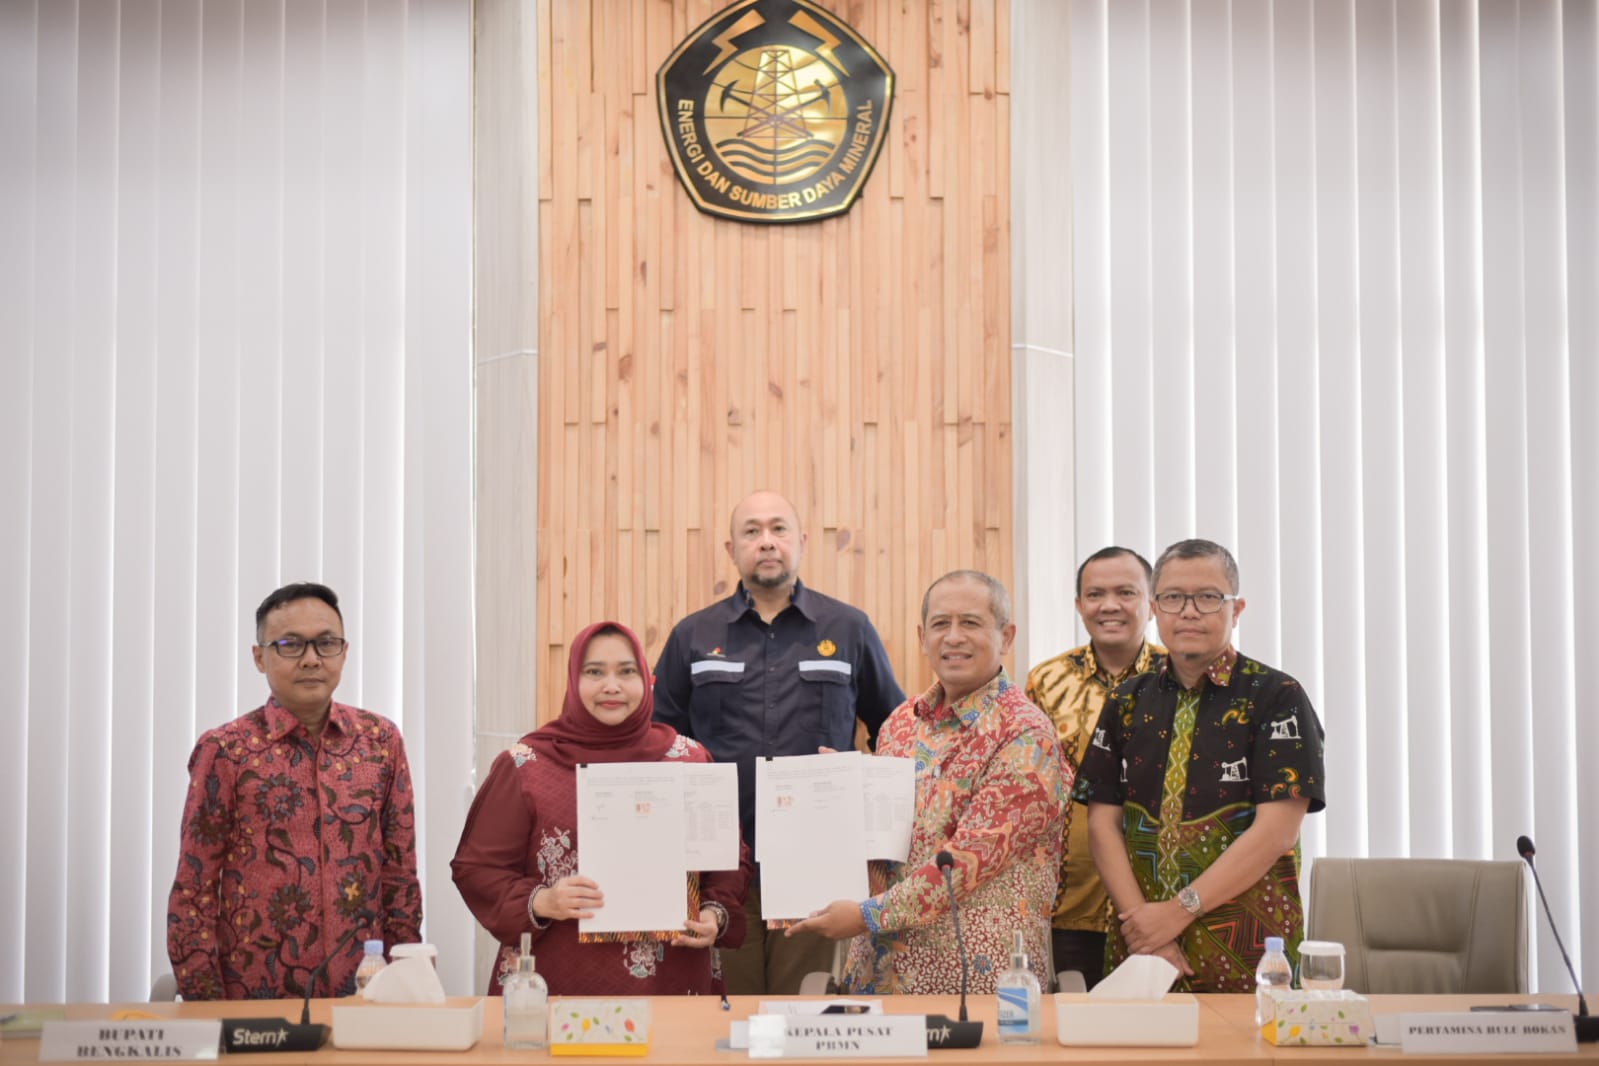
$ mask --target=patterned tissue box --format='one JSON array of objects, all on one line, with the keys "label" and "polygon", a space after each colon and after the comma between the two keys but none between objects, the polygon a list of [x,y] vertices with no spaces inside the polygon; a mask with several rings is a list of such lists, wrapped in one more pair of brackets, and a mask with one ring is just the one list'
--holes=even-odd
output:
[{"label": "patterned tissue box", "polygon": [[1269,1043],[1279,1046],[1343,1046],[1365,1048],[1375,1032],[1368,1001],[1358,993],[1348,990],[1328,991],[1272,990],[1264,1004],[1262,1034]]},{"label": "patterned tissue box", "polygon": [[552,1055],[641,1056],[648,1051],[650,1028],[650,1003],[644,999],[552,998],[549,1004],[549,1050]]}]

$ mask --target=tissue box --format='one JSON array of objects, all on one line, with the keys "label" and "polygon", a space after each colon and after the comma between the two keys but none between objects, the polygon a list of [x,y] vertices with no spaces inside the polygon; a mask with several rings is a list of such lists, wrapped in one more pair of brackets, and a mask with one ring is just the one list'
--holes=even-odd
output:
[{"label": "tissue box", "polygon": [[549,1050],[552,1055],[643,1056],[648,1051],[650,1035],[650,1003],[643,999],[560,998],[549,1001]]},{"label": "tissue box", "polygon": [[1329,1046],[1366,1047],[1375,1032],[1368,1000],[1351,990],[1313,991],[1273,989],[1262,1002],[1263,1014],[1262,1034],[1269,1043],[1279,1046]]},{"label": "tissue box", "polygon": [[333,1030],[332,1043],[338,1049],[465,1051],[474,1046],[481,1037],[483,1024],[483,1000],[478,998],[468,1006],[452,1005],[335,1005],[332,1009]]},{"label": "tissue box", "polygon": [[1057,1020],[1057,1040],[1064,1046],[1093,1047],[1191,1047],[1198,1043],[1199,1013],[1197,998],[1187,993],[1169,993],[1159,1000],[1117,1000],[1077,993],[1056,993],[1055,997]]}]

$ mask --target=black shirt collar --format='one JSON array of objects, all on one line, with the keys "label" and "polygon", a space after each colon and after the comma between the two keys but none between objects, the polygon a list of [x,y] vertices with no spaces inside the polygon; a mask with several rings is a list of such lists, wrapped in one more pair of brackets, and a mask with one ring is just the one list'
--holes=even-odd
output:
[{"label": "black shirt collar", "polygon": [[[786,611],[791,607],[812,622],[818,621],[813,612],[815,606],[811,601],[811,595],[801,581],[796,577],[789,606],[782,609]],[[740,618],[749,612],[755,612],[758,619],[759,615],[755,610],[753,599],[741,581],[731,597],[731,605],[734,619]],[[780,610],[779,616],[784,612]]]}]

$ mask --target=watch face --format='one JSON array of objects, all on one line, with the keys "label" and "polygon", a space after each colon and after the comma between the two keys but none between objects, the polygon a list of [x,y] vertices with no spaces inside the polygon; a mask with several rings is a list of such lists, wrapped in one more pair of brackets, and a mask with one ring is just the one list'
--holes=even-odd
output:
[{"label": "watch face", "polygon": [[1200,905],[1200,900],[1196,891],[1191,887],[1184,887],[1178,894],[1177,898],[1180,905],[1192,913],[1198,912]]}]

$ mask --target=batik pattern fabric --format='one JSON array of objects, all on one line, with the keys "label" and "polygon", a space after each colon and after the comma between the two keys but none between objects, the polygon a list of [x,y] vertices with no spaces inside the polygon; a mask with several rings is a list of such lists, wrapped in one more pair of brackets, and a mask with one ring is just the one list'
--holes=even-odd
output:
[{"label": "batik pattern fabric", "polygon": [[869,932],[852,940],[843,982],[855,994],[934,994],[960,991],[960,966],[950,909],[950,892],[934,858],[943,849],[954,857],[953,882],[971,969],[971,992],[993,993],[999,973],[1009,967],[1012,932],[1021,929],[1034,972],[1045,982],[1050,913],[1060,861],[1062,812],[1073,776],[1062,762],[1053,724],[1002,671],[992,683],[945,706],[941,683],[895,710],[880,733],[877,754],[910,758],[915,764],[916,815],[907,863],[871,863],[871,897],[860,907]]},{"label": "batik pattern fabric", "polygon": [[1182,817],[1188,765],[1198,704],[1198,691],[1188,690],[1179,693],[1164,777],[1160,813],[1161,830],[1156,866],[1156,874],[1163,896],[1169,898],[1181,890],[1184,884],[1177,875],[1181,848],[1178,843],[1183,821]]},{"label": "batik pattern fabric", "polygon": [[[1157,669],[1164,661],[1164,648],[1145,642],[1132,664],[1114,676],[1104,674],[1091,643],[1072,649],[1035,666],[1027,675],[1026,697],[1053,719],[1065,764],[1075,772],[1088,746],[1103,707],[1112,691],[1127,679]],[[1063,855],[1059,884],[1054,902],[1052,927],[1105,934],[1109,930],[1111,907],[1090,853],[1086,807],[1071,801],[1064,810]]]},{"label": "batik pattern fabric", "polygon": [[[531,932],[537,970],[545,979],[552,995],[617,996],[719,994],[722,990],[717,947],[736,947],[743,941],[743,899],[753,868],[743,846],[739,869],[696,874],[702,901],[724,907],[729,920],[716,946],[706,949],[675,946],[651,936],[581,942],[576,920],[535,920],[529,909],[533,892],[580,872],[575,768],[538,755],[529,744],[531,735],[497,757],[470,810],[452,866],[454,880],[472,914],[502,945],[487,993],[500,995],[502,979],[515,969],[521,933]],[[696,742],[679,735],[661,758],[692,763],[711,762],[709,752]],[[699,909],[685,896],[685,917]]]},{"label": "batik pattern fabric", "polygon": [[[1283,799],[1307,799],[1311,813],[1325,808],[1323,729],[1307,695],[1292,677],[1228,649],[1209,668],[1199,690],[1176,823],[1165,789],[1183,690],[1168,666],[1122,685],[1107,704],[1076,783],[1075,799],[1121,806],[1127,851],[1141,891],[1148,902],[1167,900],[1200,876],[1253,823],[1258,804]],[[1195,976],[1180,983],[1189,991],[1250,992],[1267,936],[1282,936],[1291,952],[1304,934],[1299,885],[1299,848],[1282,854],[1259,880],[1233,900],[1205,903],[1209,909],[1178,938]],[[1107,945],[1107,969],[1125,959],[1126,947],[1114,927]]]},{"label": "batik pattern fabric", "polygon": [[416,872],[414,796],[403,741],[394,723],[378,715],[333,702],[320,737],[313,741],[303,725],[274,699],[262,707],[201,736],[189,759],[190,782],[182,819],[178,864],[167,911],[168,952],[181,995],[187,1000],[301,997],[313,972],[332,951],[326,975],[311,991],[319,996],[351,993],[364,939],[380,939],[388,946],[420,940],[421,894]]}]

